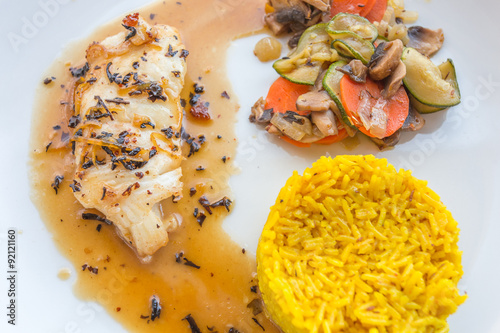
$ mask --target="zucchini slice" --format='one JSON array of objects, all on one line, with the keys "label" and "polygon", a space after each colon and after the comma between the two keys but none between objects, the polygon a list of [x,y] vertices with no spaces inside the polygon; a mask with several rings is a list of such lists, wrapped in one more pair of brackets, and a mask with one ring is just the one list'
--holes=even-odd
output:
[{"label": "zucchini slice", "polygon": [[[351,122],[342,104],[340,97],[340,80],[345,74],[335,69],[345,65],[349,63],[344,60],[340,60],[332,64],[331,64],[324,76],[322,83],[323,87],[334,101],[336,104],[340,112],[340,115],[344,124],[348,125],[352,130],[358,130]],[[349,131],[349,127],[345,129]]]},{"label": "zucchini slice", "polygon": [[455,67],[453,62],[452,59],[447,59],[446,61],[439,65],[438,66],[439,69],[441,73],[442,79],[450,83],[455,89],[459,99],[460,101],[460,91],[457,79]]},{"label": "zucchini slice", "polygon": [[369,41],[362,39],[359,35],[349,32],[344,33],[336,35],[337,39],[332,42],[332,47],[342,56],[350,58],[355,58],[360,60],[363,64],[367,65],[369,62],[375,50],[373,44]]},{"label": "zucchini slice", "polygon": [[351,32],[357,34],[362,38],[371,42],[375,41],[378,36],[378,31],[376,27],[370,22],[365,18],[358,15],[351,14],[345,13],[339,13],[330,20],[325,30],[335,39],[335,35],[339,33]]},{"label": "zucchini slice", "polygon": [[333,40],[332,45],[331,46],[342,56],[350,58],[355,58],[361,60],[366,65],[370,60],[375,50],[373,43],[378,36],[378,32],[375,26],[366,19],[356,15],[345,13],[339,13],[329,21],[326,27],[326,31]]},{"label": "zucchini slice", "polygon": [[431,113],[432,113],[446,109],[445,107],[435,107],[423,104],[416,99],[410,93],[409,96],[410,103],[415,109],[417,111],[422,114]]},{"label": "zucchini slice", "polygon": [[[436,109],[428,109],[427,113],[438,111],[437,109],[447,108],[456,105],[460,103],[460,93],[453,62],[449,59],[438,67],[430,59],[423,55],[413,48],[408,47],[403,50],[402,60],[406,67],[407,74],[403,80],[405,86],[414,99],[422,104]],[[420,111],[426,114],[426,110]]]},{"label": "zucchini slice", "polygon": [[387,38],[381,35],[380,34],[374,42],[373,41],[374,45],[377,45],[383,42],[389,42],[391,41]]},{"label": "zucchini slice", "polygon": [[322,64],[326,61],[334,61],[339,58],[338,53],[330,47],[331,39],[325,29],[327,23],[319,23],[305,30],[300,39],[296,48],[289,56],[274,62],[273,67],[279,75],[292,82],[307,85],[313,85],[320,73]]}]

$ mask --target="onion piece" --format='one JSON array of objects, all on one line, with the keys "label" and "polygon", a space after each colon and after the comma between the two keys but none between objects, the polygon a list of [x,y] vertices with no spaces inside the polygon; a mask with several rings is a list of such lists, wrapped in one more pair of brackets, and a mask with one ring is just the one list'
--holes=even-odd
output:
[{"label": "onion piece", "polygon": [[414,108],[410,106],[409,113],[402,127],[402,130],[407,131],[417,131],[421,129],[424,125],[425,124],[425,120],[420,113],[417,112]]},{"label": "onion piece", "polygon": [[358,106],[357,113],[364,127],[373,135],[378,138],[384,138],[387,127],[387,115],[384,110],[384,108],[387,104],[387,100],[381,97],[377,99],[375,103],[373,103],[372,98],[367,91],[363,90],[361,93],[361,101]]},{"label": "onion piece", "polygon": [[302,138],[307,135],[313,135],[313,131],[311,121],[306,117],[301,116],[295,113],[294,114],[288,113],[283,114],[281,113],[275,113],[272,118],[271,122],[278,130],[292,139],[296,141],[301,141]]}]

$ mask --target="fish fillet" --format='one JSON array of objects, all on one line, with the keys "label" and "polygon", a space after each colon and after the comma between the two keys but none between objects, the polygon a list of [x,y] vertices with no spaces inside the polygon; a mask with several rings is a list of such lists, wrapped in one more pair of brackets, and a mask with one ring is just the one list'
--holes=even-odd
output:
[{"label": "fish fillet", "polygon": [[182,119],[182,109],[180,103],[180,93],[184,84],[187,52],[181,42],[179,33],[175,28],[165,25],[151,26],[137,14],[131,14],[123,20],[124,31],[89,46],[86,56],[87,62],[75,76],[80,76],[74,96],[74,114],[70,121],[73,132],[72,138],[76,165],[74,182],[79,190],[74,192],[75,196],[84,207],[97,209],[113,222],[122,238],[135,250],[142,261],[147,262],[156,251],[168,243],[168,233],[179,225],[176,215],[161,211],[160,201],[171,197],[180,198],[182,189],[180,165],[182,161],[180,135]]}]

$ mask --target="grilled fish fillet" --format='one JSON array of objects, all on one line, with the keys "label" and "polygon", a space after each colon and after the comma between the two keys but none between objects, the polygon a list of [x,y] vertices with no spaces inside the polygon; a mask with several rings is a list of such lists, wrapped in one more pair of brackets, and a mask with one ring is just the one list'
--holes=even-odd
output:
[{"label": "grilled fish fillet", "polygon": [[180,136],[182,117],[180,94],[184,84],[187,52],[180,40],[180,35],[176,29],[165,25],[151,26],[137,14],[128,15],[122,22],[126,30],[89,46],[86,56],[87,64],[75,73],[79,78],[74,96],[74,115],[69,122],[73,132],[73,145],[77,168],[74,176],[75,196],[84,207],[97,209],[113,222],[122,238],[133,248],[144,262],[149,261],[154,253],[168,242],[168,233],[176,228],[179,223],[175,215],[161,211],[159,202],[170,197],[180,198],[182,189],[180,164],[182,159]]}]

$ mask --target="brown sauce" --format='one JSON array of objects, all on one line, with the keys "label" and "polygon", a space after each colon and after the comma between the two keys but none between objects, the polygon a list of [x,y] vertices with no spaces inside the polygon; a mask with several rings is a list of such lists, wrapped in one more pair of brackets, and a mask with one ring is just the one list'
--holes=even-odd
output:
[{"label": "brown sauce", "polygon": [[[225,72],[226,51],[232,39],[262,28],[264,0],[231,1],[208,1],[183,0],[158,2],[137,11],[151,23],[169,24],[178,28],[189,51],[188,70],[183,97],[188,100],[195,82],[205,87],[204,100],[210,102],[211,122],[195,121],[189,114],[187,104],[184,126],[192,136],[204,134],[207,140],[198,153],[183,162],[184,197],[179,203],[165,202],[163,209],[177,211],[184,218],[181,227],[170,234],[170,243],[155,254],[151,263],[142,264],[131,249],[117,236],[114,227],[95,221],[85,221],[79,218],[83,208],[75,198],[70,187],[74,165],[70,149],[60,144],[61,130],[53,130],[54,125],[64,125],[64,106],[59,103],[68,98],[67,88],[71,79],[68,68],[82,65],[85,48],[93,41],[98,41],[123,29],[120,25],[121,17],[69,48],[46,74],[57,78],[54,82],[40,86],[32,126],[31,182],[33,190],[32,197],[58,248],[73,263],[78,276],[74,292],[82,299],[99,302],[126,330],[137,332],[191,332],[188,321],[183,319],[190,314],[203,332],[213,327],[213,332],[227,332],[233,327],[241,332],[278,332],[262,313],[254,316],[247,304],[259,296],[250,289],[257,284],[255,259],[238,246],[222,229],[222,220],[228,214],[223,207],[217,207],[200,227],[193,215],[194,207],[202,208],[198,201],[202,194],[212,201],[231,195],[227,182],[233,171],[231,162],[236,150],[236,137],[234,131],[235,114],[239,107]],[[162,308],[161,318],[150,321],[152,295],[159,297]],[[187,259],[200,266],[199,269],[176,262],[176,255],[182,252]],[[57,195],[51,185],[57,175],[64,176]],[[83,264],[97,268],[97,274],[82,269]],[[188,190],[194,186],[198,192],[191,197]],[[220,95],[226,91],[229,98]],[[205,170],[195,171],[201,165]]]}]

